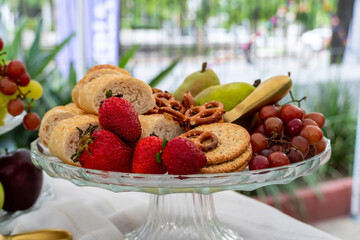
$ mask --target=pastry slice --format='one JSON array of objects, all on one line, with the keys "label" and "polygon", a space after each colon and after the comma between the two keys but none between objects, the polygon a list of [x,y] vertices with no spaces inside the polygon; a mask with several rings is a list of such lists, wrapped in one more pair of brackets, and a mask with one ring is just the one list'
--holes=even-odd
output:
[{"label": "pastry slice", "polygon": [[72,98],[74,103],[78,106],[80,106],[79,103],[79,93],[82,88],[87,84],[97,78],[106,74],[113,74],[121,76],[125,75],[130,76],[131,76],[129,72],[124,69],[118,67],[113,65],[105,64],[103,65],[97,65],[89,69],[84,78],[79,81],[73,89],[72,94]]},{"label": "pastry slice", "polygon": [[162,114],[154,114],[150,115],[139,115],[139,119],[141,124],[142,132],[140,139],[144,138],[153,134],[163,139],[170,140],[176,137],[177,137],[184,132],[183,128],[180,126],[178,122],[174,121],[170,118],[168,118]]},{"label": "pastry slice", "polygon": [[81,129],[82,131],[86,131],[90,124],[94,126],[100,126],[97,128],[101,129],[97,116],[88,114],[83,115],[78,115],[61,121],[56,125],[51,133],[49,140],[48,147],[50,151],[53,155],[57,157],[65,163],[73,165],[80,166],[80,162],[74,163],[71,158],[71,157],[77,150],[79,143],[79,131],[77,128]]},{"label": "pastry slice", "polygon": [[155,104],[155,99],[153,95],[151,87],[146,83],[138,79],[128,76],[121,76],[113,74],[108,74],[97,78],[87,84],[80,90],[79,95],[79,106],[88,113],[94,114],[98,114],[98,110],[102,101],[106,98],[106,91],[111,90],[113,95],[122,95],[123,98],[129,101],[133,105],[135,109],[138,114],[143,114],[150,110],[154,108]]},{"label": "pastry slice", "polygon": [[77,115],[81,115],[85,114],[85,112],[79,108],[75,106],[75,103],[74,105],[58,106],[48,111],[43,117],[40,125],[39,132],[39,137],[41,142],[46,146],[48,146],[49,138],[52,131],[55,126],[61,121],[65,119],[73,117]]}]

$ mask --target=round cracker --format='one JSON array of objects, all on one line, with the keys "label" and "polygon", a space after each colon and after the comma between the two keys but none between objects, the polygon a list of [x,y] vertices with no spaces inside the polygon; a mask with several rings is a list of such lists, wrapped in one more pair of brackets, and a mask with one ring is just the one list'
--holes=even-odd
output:
[{"label": "round cracker", "polygon": [[251,144],[248,144],[247,149],[239,156],[232,160],[227,161],[223,163],[214,165],[210,165],[205,167],[200,170],[200,173],[207,174],[224,173],[231,172],[235,171],[239,169],[244,169],[248,164],[252,157],[252,149]]},{"label": "round cracker", "polygon": [[237,124],[229,123],[211,123],[213,124],[202,125],[195,128],[194,129],[206,131],[210,131],[216,135],[218,139],[218,144],[216,148],[204,153],[207,158],[207,163],[209,165],[222,163],[235,158],[241,154],[247,149],[250,142],[250,136],[246,129]]}]

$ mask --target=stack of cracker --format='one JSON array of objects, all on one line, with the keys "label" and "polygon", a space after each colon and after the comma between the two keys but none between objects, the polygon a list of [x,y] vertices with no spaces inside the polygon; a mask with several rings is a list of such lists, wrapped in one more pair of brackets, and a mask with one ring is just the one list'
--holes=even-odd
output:
[{"label": "stack of cracker", "polygon": [[224,173],[231,172],[236,172],[244,170],[247,166],[252,157],[252,150],[250,142],[250,136],[246,129],[238,125],[230,123],[213,123],[211,124],[203,125],[195,128],[196,130],[209,131],[216,135],[218,139],[218,145],[213,149],[207,152],[204,152],[207,158],[207,165],[199,171],[204,174]]}]

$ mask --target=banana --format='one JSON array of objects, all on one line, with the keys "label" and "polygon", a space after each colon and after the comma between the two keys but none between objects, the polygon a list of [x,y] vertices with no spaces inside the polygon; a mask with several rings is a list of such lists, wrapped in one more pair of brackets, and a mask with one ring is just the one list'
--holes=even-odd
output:
[{"label": "banana", "polygon": [[224,116],[224,120],[227,122],[232,122],[238,119],[246,114],[252,113],[258,110],[262,107],[266,105],[272,104],[277,102],[285,96],[291,89],[292,85],[292,81],[290,77],[285,75],[279,75],[270,78],[266,80],[262,83],[249,95],[240,103],[234,108],[228,112]]}]

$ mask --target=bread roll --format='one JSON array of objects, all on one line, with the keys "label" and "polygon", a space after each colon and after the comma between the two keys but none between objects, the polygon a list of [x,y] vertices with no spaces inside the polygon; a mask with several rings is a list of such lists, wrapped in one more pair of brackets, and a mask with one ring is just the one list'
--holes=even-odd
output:
[{"label": "bread roll", "polygon": [[124,69],[118,67],[113,65],[106,64],[104,65],[97,65],[89,69],[84,78],[79,81],[73,89],[72,93],[72,97],[73,101],[76,105],[80,107],[79,102],[79,92],[86,84],[99,77],[106,74],[113,74],[121,76],[125,75],[130,76],[131,76],[129,72]]},{"label": "bread roll", "polygon": [[178,122],[174,121],[169,118],[166,117],[162,114],[154,114],[150,115],[139,115],[139,119],[141,124],[142,132],[140,139],[144,138],[151,135],[152,134],[154,134],[160,138],[170,140],[180,135],[185,132],[184,131],[182,127],[180,126]]},{"label": "bread roll", "polygon": [[155,99],[153,95],[152,90],[150,86],[144,82],[135,78],[128,76],[121,76],[112,74],[108,74],[95,79],[86,85],[80,90],[79,95],[79,104],[82,109],[89,113],[94,114],[98,114],[98,110],[102,101],[106,98],[106,91],[111,90],[114,95],[121,94],[123,98],[131,102],[135,109],[138,114],[143,114],[150,110],[154,108],[155,104]]},{"label": "bread roll", "polygon": [[39,137],[42,143],[46,146],[48,146],[48,143],[50,135],[54,127],[61,121],[65,119],[73,117],[77,115],[81,115],[85,114],[85,112],[79,108],[75,107],[77,106],[65,105],[67,106],[58,106],[48,111],[43,117],[40,125],[39,132]]},{"label": "bread roll", "polygon": [[79,162],[75,163],[71,160],[71,156],[76,152],[79,144],[79,132],[77,127],[84,131],[88,128],[90,124],[95,125],[100,127],[97,116],[88,114],[83,115],[79,115],[60,121],[54,128],[50,136],[48,145],[50,152],[64,162],[73,165],[80,166]]}]

